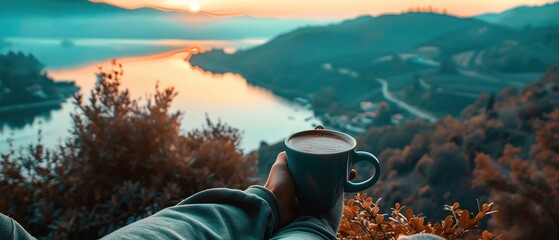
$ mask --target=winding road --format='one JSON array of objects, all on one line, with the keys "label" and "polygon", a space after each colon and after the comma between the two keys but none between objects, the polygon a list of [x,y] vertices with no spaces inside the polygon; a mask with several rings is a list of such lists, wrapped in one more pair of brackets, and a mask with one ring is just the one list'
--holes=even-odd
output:
[{"label": "winding road", "polygon": [[375,79],[382,85],[382,93],[385,98],[392,103],[404,109],[410,113],[418,117],[419,118],[424,119],[432,123],[436,122],[438,119],[434,116],[406,103],[406,102],[402,101],[398,99],[390,92],[388,88],[388,84],[386,80],[378,78]]},{"label": "winding road", "polygon": [[[410,114],[414,115],[419,118],[426,120],[432,123],[436,122],[438,119],[430,113],[427,113],[398,99],[392,95],[388,88],[388,84],[386,80],[378,78],[375,79],[382,85],[382,93],[384,97],[390,102],[409,112]],[[347,75],[352,78],[355,78],[360,75],[357,72],[346,69],[345,70],[339,69],[338,71],[342,74]],[[363,97],[358,99],[364,99]]]}]

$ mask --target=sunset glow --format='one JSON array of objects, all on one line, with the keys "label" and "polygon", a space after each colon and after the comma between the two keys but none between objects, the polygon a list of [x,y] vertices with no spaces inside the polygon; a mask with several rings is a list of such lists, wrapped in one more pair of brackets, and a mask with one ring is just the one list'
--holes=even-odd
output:
[{"label": "sunset glow", "polygon": [[187,4],[186,0],[165,0],[164,3],[164,4],[172,7],[173,6],[180,7],[178,6],[183,6]]},{"label": "sunset glow", "polygon": [[[354,0],[334,1],[312,0],[303,1],[297,0],[271,1],[235,0],[202,0],[195,2],[188,0],[89,0],[95,2],[104,2],[127,8],[135,8],[148,6],[168,9],[187,10],[193,12],[201,12],[223,16],[231,16],[248,15],[258,17],[299,18],[336,19],[349,18],[366,14],[377,15],[387,13],[400,13],[411,7],[424,7],[431,6],[441,9],[446,8],[450,14],[461,16],[470,16],[490,12],[498,12],[522,5],[540,5],[553,2],[549,0],[473,0],[467,1],[445,0],[419,0],[415,1],[403,0],[394,0],[390,1],[380,0]],[[203,5],[203,12],[199,7]]]},{"label": "sunset glow", "polygon": [[200,11],[200,4],[197,2],[192,2],[189,7],[189,10],[193,12],[197,12]]}]

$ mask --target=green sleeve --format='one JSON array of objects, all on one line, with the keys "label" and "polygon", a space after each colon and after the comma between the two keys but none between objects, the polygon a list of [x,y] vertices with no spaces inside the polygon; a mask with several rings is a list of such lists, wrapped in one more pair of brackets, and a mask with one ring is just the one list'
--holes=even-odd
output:
[{"label": "green sleeve", "polygon": [[329,223],[326,219],[313,217],[309,216],[302,216],[280,230],[272,239],[276,240],[283,239],[296,239],[315,240],[319,240],[336,239],[336,231],[331,227]]},{"label": "green sleeve", "polygon": [[228,189],[212,189],[200,192],[184,200],[175,206],[164,209],[151,216],[124,227],[108,235],[103,239],[269,239],[274,232],[278,230],[280,221],[279,216],[279,205],[274,195],[266,189],[260,186],[253,186],[244,191]]},{"label": "green sleeve", "polygon": [[28,233],[22,226],[11,218],[7,216],[0,213],[0,240],[4,240],[5,239],[7,240],[12,239],[19,240],[36,239]]}]

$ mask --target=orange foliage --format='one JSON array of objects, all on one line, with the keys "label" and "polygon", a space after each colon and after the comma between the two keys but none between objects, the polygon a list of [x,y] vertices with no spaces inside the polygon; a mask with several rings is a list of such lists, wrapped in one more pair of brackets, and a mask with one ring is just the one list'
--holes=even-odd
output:
[{"label": "orange foliage", "polygon": [[556,153],[559,153],[559,110],[556,110],[548,115],[548,121],[536,134],[536,138],[543,148],[548,149]]},{"label": "orange foliage", "polygon": [[547,122],[536,132],[537,142],[531,147],[528,159],[523,159],[523,150],[509,145],[505,146],[502,156],[496,161],[486,154],[477,155],[474,173],[475,179],[471,182],[474,186],[486,188],[490,191],[490,199],[498,205],[501,211],[493,222],[496,231],[502,232],[509,239],[559,239],[559,231],[557,227],[559,223],[559,173],[559,152],[557,148],[559,144],[558,132],[559,126],[559,109],[548,115]]},{"label": "orange foliage", "polygon": [[342,239],[387,239],[385,240],[397,239],[401,236],[405,236],[422,233],[434,234],[447,239],[461,239],[469,233],[478,233],[482,239],[495,239],[494,235],[487,231],[487,230],[480,234],[479,223],[485,216],[497,212],[491,210],[492,203],[482,205],[477,214],[473,214],[468,210],[462,210],[459,203],[455,203],[451,206],[445,205],[444,209],[451,213],[438,223],[425,222],[425,218],[422,213],[417,214],[411,209],[396,203],[390,214],[380,214],[379,199],[375,202],[365,194],[358,194],[352,199],[348,200],[344,207],[342,219],[338,233],[338,237]]},{"label": "orange foliage", "polygon": [[[444,218],[437,207],[452,202],[459,202],[466,208],[471,209],[476,207],[475,199],[494,202],[501,211],[490,222],[500,234],[512,228],[504,237],[516,239],[547,239],[551,236],[558,238],[556,228],[559,217],[557,194],[559,187],[559,161],[557,155],[559,151],[559,110],[553,110],[559,108],[559,66],[552,66],[542,78],[527,85],[519,92],[509,87],[497,95],[481,94],[476,103],[464,109],[461,119],[447,117],[434,124],[411,122],[402,125],[368,129],[366,134],[358,138],[359,148],[377,154],[382,165],[381,176],[378,183],[367,191],[370,195],[383,197],[382,207],[394,206],[397,202],[420,211],[435,219]],[[493,159],[503,159],[499,163]],[[518,148],[507,147],[509,144]]]}]

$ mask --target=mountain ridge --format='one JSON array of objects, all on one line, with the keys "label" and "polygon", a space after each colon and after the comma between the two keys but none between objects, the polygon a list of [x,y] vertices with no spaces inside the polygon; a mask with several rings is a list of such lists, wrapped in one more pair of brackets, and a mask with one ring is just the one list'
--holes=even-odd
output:
[{"label": "mountain ridge", "polygon": [[[274,59],[281,60],[291,59],[293,64],[308,62],[347,55],[380,54],[389,54],[395,51],[411,50],[422,42],[452,29],[456,30],[464,27],[466,21],[469,24],[481,27],[487,24],[477,20],[432,13],[409,13],[404,15],[388,14],[357,22],[351,21],[345,21],[338,24],[333,24],[326,26],[316,26],[301,28],[280,35],[263,45],[235,53],[240,57],[236,60],[242,62],[244,57],[258,51],[268,48],[276,48],[281,47],[282,42],[289,41],[297,41],[297,45],[305,47],[309,44],[310,50],[306,49],[306,55],[294,60],[292,56],[280,57]],[[333,41],[333,45],[343,46],[352,45],[360,45],[365,47],[353,52],[347,52],[347,49],[341,48],[337,51],[336,49],[329,48],[328,56],[324,56],[323,50],[327,47],[323,45],[326,39]],[[413,28],[400,28],[399,31],[393,31],[396,36],[388,36],[387,31],[392,31],[392,27],[403,27],[408,24],[424,21],[424,26]],[[453,21],[443,26],[437,26],[441,21]],[[266,58],[266,56],[278,56],[265,54],[260,58]],[[412,38],[405,38],[404,35],[415,36]],[[350,37],[361,37],[355,41]],[[432,32],[426,33],[426,28],[429,28]],[[298,50],[291,48],[291,52]],[[375,45],[370,45],[372,40]],[[366,31],[371,29],[375,31]],[[319,43],[319,47],[315,46]]]},{"label": "mountain ridge", "polygon": [[[365,68],[377,58],[413,52],[431,39],[451,32],[470,31],[491,27],[502,28],[480,20],[433,13],[408,13],[404,14],[388,14],[375,17],[369,17],[344,21],[340,23],[323,26],[303,27],[280,35],[264,44],[232,54],[227,54],[217,50],[191,56],[190,63],[205,70],[218,73],[225,72],[237,73],[246,78],[248,82],[275,90],[280,95],[288,96],[313,94],[326,86],[331,86],[347,92],[362,92],[368,87],[374,90],[374,83],[358,77],[352,78],[328,69],[345,68],[354,69],[359,66]],[[326,70],[324,64],[329,66]]]},{"label": "mountain ridge", "polygon": [[81,0],[56,0],[52,1],[44,0],[21,0],[5,2],[0,10],[0,33],[0,37],[67,38],[148,38],[217,39],[268,38],[297,27],[313,24],[321,24],[326,22],[303,19],[288,19],[258,18],[243,16],[224,18],[216,17],[202,13],[190,13],[186,11],[164,11],[147,7],[132,9],[127,9],[104,3],[92,2]]},{"label": "mountain ridge", "polygon": [[[518,30],[472,18],[464,18],[443,14],[414,12],[402,14],[387,14],[374,17],[361,17],[323,26],[302,27],[279,35],[262,45],[228,54],[220,50],[216,50],[195,55],[190,58],[190,64],[215,73],[231,72],[240,74],[250,83],[263,86],[287,97],[313,95],[327,85],[348,92],[362,92],[369,82],[358,76],[374,76],[383,73],[391,73],[390,64],[375,64],[376,59],[386,57],[397,60],[401,54],[422,56],[420,48],[435,49],[436,53],[429,59],[447,66],[453,66],[457,54],[475,54],[471,59],[483,59],[489,68],[479,68],[475,65],[473,70],[515,72],[539,71],[558,58],[553,58],[555,43],[547,44],[546,39],[553,38],[554,31],[541,32],[537,29],[531,30]],[[409,65],[407,70],[429,66],[433,69],[434,64],[422,64],[423,67]],[[357,75],[353,77],[343,74],[347,69],[356,71]],[[524,45],[531,37],[535,37],[536,44]],[[352,90],[350,85],[360,86]],[[345,70],[338,74],[336,69]],[[485,56],[481,53],[492,53]]]},{"label": "mountain ridge", "polygon": [[534,27],[543,27],[555,25],[559,25],[559,6],[559,2],[555,2],[542,5],[534,6],[525,6],[527,5],[520,6],[498,13],[487,13],[474,16],[474,18],[488,22],[505,26],[518,29]]}]

